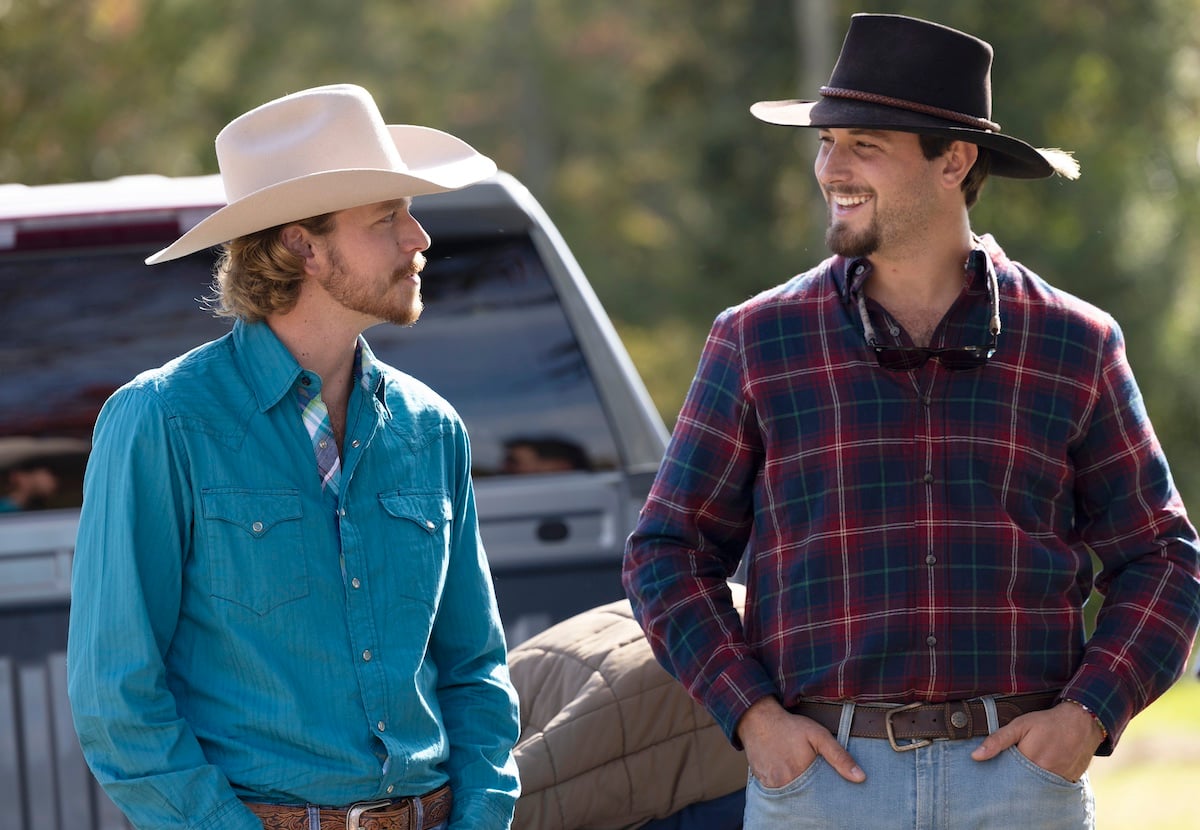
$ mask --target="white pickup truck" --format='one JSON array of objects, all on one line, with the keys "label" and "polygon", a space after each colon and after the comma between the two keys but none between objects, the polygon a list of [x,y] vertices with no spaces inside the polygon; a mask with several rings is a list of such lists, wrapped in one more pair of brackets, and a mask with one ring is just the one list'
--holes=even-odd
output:
[{"label": "white pickup truck", "polygon": [[[84,467],[96,413],[109,394],[134,375],[226,332],[229,324],[199,307],[211,281],[212,251],[149,269],[141,261],[225,202],[219,177],[134,176],[101,182],[40,186],[0,185],[0,800],[3,828],[106,830],[129,827],[91,779],[76,742],[65,692],[65,650],[71,564]],[[366,335],[381,359],[427,382],[459,410],[471,433],[479,517],[508,638],[513,645],[569,615],[624,596],[618,579],[622,550],[666,445],[666,430],[604,311],[561,236],[528,190],[504,173],[465,190],[417,198],[412,210],[433,238],[423,284],[426,312],[414,328],[376,327]]]}]

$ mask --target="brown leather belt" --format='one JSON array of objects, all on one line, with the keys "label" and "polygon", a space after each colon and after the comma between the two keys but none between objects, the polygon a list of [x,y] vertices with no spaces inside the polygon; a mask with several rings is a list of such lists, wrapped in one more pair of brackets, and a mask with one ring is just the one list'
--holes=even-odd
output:
[{"label": "brown leather belt", "polygon": [[[316,808],[320,830],[428,830],[449,819],[452,805],[452,797],[449,785],[418,797],[356,803],[344,809]],[[247,807],[261,820],[265,830],[310,830],[309,807],[245,802]]]},{"label": "brown leather belt", "polygon": [[[907,751],[926,746],[935,739],[952,740],[986,736],[988,732],[986,709],[981,698],[932,704],[915,703],[901,706],[884,706],[869,704],[855,705],[850,730],[851,737],[887,739],[895,751]],[[994,698],[999,727],[1021,715],[1050,708],[1058,697],[1058,692],[1040,692]],[[811,701],[802,701],[788,708],[791,712],[814,720],[834,734],[838,734],[843,708],[842,704]],[[902,745],[897,741],[912,741]]]}]

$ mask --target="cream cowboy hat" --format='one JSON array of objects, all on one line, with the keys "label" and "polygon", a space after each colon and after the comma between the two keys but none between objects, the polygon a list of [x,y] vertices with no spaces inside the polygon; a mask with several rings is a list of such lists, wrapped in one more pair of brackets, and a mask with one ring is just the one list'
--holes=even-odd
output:
[{"label": "cream cowboy hat", "polygon": [[497,170],[495,163],[458,138],[432,128],[408,125],[386,125],[372,97],[365,89],[352,85],[332,85],[301,91],[264,104],[230,122],[216,137],[216,152],[228,204],[201,221],[171,245],[146,259],[148,265],[169,261],[251,233],[330,212],[388,200],[458,189],[492,176]]}]

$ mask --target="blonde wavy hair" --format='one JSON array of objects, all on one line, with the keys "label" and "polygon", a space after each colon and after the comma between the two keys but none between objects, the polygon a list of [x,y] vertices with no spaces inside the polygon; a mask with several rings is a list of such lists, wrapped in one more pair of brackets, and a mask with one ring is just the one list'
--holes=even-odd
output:
[{"label": "blonde wavy hair", "polygon": [[[303,260],[287,248],[282,239],[282,231],[289,225],[281,225],[240,237],[224,244],[215,267],[211,293],[206,299],[205,304],[216,316],[236,318],[246,322],[260,322],[271,314],[288,312],[296,303],[303,277]],[[330,213],[287,224],[299,225],[319,237],[328,234],[334,228],[334,214]]]}]

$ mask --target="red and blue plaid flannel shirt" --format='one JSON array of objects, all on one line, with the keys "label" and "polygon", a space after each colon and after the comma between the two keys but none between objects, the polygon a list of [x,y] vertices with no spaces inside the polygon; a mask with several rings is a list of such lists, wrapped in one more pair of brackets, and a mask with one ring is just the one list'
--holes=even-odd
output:
[{"label": "red and blue plaid flannel shirt", "polygon": [[[717,317],[665,457],[626,553],[625,585],[656,654],[734,739],[737,721],[755,700],[774,694],[786,707],[801,698],[902,703],[1059,689],[1100,716],[1113,744],[1130,718],[1166,689],[1182,672],[1200,615],[1200,565],[1196,534],[1185,513],[1126,358],[1121,331],[1109,315],[1047,284],[985,237],[980,242],[997,271],[1003,328],[994,357],[984,368],[950,373],[934,359],[913,373],[885,371],[867,348],[852,296],[869,274],[870,263],[836,258]],[[988,306],[982,267],[934,334],[934,346],[987,343]],[[1094,635],[1085,642],[1084,605],[1094,584],[1091,549],[1104,567],[1095,584],[1107,594]],[[744,626],[729,603],[725,582],[746,555],[748,600]],[[873,323],[881,334],[889,329],[885,312],[871,303]]]}]

